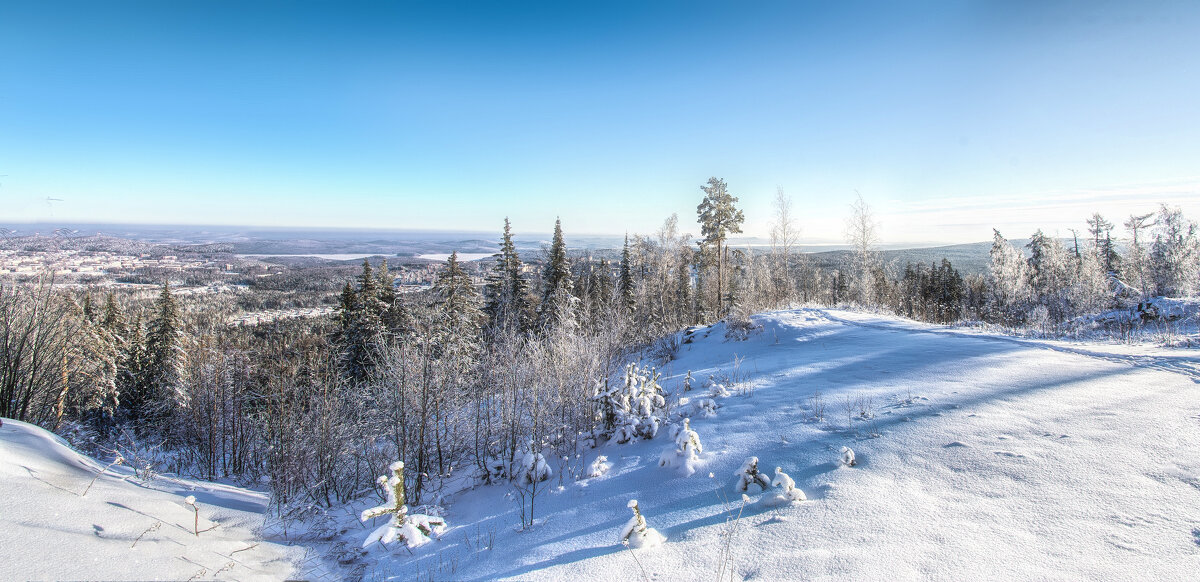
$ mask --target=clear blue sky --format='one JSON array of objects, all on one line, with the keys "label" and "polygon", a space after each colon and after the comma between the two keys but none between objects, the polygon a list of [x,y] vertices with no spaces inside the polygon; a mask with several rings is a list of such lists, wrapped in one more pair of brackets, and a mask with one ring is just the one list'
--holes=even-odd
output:
[{"label": "clear blue sky", "polygon": [[749,234],[765,232],[776,186],[791,194],[806,239],[836,239],[856,189],[875,209],[888,242],[987,240],[994,225],[1013,238],[1079,224],[1095,208],[1117,223],[1131,212],[1167,201],[1195,214],[1200,193],[1200,3],[1003,1],[899,4],[851,2],[419,2],[75,2],[7,0],[0,4],[0,190],[0,222],[37,220],[498,230],[507,214],[518,231],[547,232],[559,215],[568,233],[650,232],[674,211],[691,232],[701,185],[710,175],[724,177],[745,208]]}]

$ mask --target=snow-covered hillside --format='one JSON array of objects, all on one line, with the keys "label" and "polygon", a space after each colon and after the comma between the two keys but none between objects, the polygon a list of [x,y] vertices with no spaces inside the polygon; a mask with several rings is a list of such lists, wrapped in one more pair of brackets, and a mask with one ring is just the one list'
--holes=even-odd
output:
[{"label": "snow-covered hillside", "polygon": [[255,538],[266,504],[266,495],[234,487],[199,481],[160,477],[144,483],[123,466],[106,467],[71,450],[61,439],[33,425],[4,418],[0,431],[0,580],[163,580],[281,580],[289,577],[300,550]]},{"label": "snow-covered hillside", "polygon": [[[675,443],[666,428],[653,440],[603,446],[590,454],[607,456],[611,470],[580,482],[555,475],[547,492],[538,498],[535,526],[519,532],[516,503],[505,486],[478,487],[449,499],[448,530],[436,541],[410,552],[373,546],[355,573],[370,579],[672,580],[715,579],[721,570],[734,579],[775,580],[798,579],[903,580],[907,579],[1194,580],[1200,568],[1200,354],[1195,350],[1085,346],[969,334],[882,317],[827,310],[802,309],[755,316],[761,328],[744,341],[726,340],[723,324],[696,331],[661,379],[676,401],[687,371],[695,380],[690,402],[706,397],[709,376],[728,385],[730,395],[718,398],[715,416],[694,415],[690,422],[704,447],[694,474],[659,465],[660,454]],[[756,502],[765,495],[752,485],[744,509],[734,474],[751,455],[769,477],[777,466],[793,478],[808,500],[772,509]],[[617,542],[635,498],[648,525],[667,537],[663,546],[631,550]],[[93,518],[53,519],[57,526],[86,530]],[[186,524],[187,515],[177,500],[163,522]],[[856,452],[856,466],[841,464],[843,446]],[[364,539],[368,530],[356,527],[344,536],[347,542]]]}]

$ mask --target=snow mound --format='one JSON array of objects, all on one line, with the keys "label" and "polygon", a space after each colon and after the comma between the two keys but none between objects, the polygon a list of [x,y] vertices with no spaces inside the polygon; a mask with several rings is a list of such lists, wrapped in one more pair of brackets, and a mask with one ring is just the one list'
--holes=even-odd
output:
[{"label": "snow mound", "polygon": [[[266,495],[225,485],[165,477],[151,485],[135,481],[131,471],[121,466],[108,467],[71,449],[62,439],[34,425],[4,418],[0,431],[0,499],[6,500],[0,513],[0,563],[7,579],[193,579],[280,580],[292,573],[298,550],[256,538],[254,529],[261,525]],[[187,501],[189,496],[199,509],[199,519]]]}]

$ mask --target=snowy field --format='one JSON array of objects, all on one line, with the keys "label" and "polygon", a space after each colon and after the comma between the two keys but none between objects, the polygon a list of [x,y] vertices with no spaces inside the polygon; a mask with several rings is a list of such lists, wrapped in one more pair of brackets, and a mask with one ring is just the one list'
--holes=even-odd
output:
[{"label": "snowy field", "polygon": [[124,466],[106,467],[69,449],[61,439],[32,425],[4,418],[0,431],[0,500],[0,580],[252,580],[275,581],[288,578],[304,551],[255,538],[267,500],[266,495],[225,485],[162,476],[145,482]]},{"label": "snowy field", "polygon": [[[613,468],[605,475],[580,481],[553,477],[549,491],[537,499],[536,526],[523,531],[507,486],[479,487],[448,500],[448,529],[438,540],[413,551],[372,547],[354,572],[365,579],[674,580],[714,579],[724,567],[724,579],[983,580],[1186,580],[1200,573],[1200,352],[1189,350],[1044,342],[962,333],[885,317],[830,310],[804,309],[755,316],[762,328],[744,341],[726,341],[723,325],[700,329],[667,368],[663,381],[674,393],[689,369],[698,386],[686,397],[703,397],[708,376],[735,380],[713,416],[691,418],[705,449],[697,472],[689,477],[657,465],[661,452],[672,443],[667,428],[651,441],[601,447],[588,455],[606,455]],[[809,500],[780,508],[762,507],[755,486],[744,509],[733,473],[753,454],[769,477],[777,465],[791,475]],[[661,547],[631,550],[617,542],[635,497],[648,523],[668,538]],[[366,537],[367,530],[348,521],[347,546]],[[839,464],[843,445],[858,453],[856,467]],[[814,418],[814,405],[824,402],[824,418]]]}]

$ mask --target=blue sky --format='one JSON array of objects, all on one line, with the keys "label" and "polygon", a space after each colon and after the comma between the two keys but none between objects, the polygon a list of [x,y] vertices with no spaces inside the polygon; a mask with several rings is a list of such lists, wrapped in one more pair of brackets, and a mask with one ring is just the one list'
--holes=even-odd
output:
[{"label": "blue sky", "polygon": [[8,0],[0,9],[0,221],[79,221],[498,230],[507,214],[518,231],[546,232],[560,215],[567,233],[651,232],[674,211],[691,232],[701,184],[711,175],[725,178],[745,209],[748,234],[766,233],[776,187],[791,195],[806,240],[837,240],[856,190],[875,208],[884,240],[962,242],[989,239],[993,225],[1015,239],[1041,228],[1062,234],[1097,209],[1114,221],[1164,202],[1200,211],[1200,4],[1009,1],[932,3],[610,2],[511,3],[491,2],[28,2]]}]

